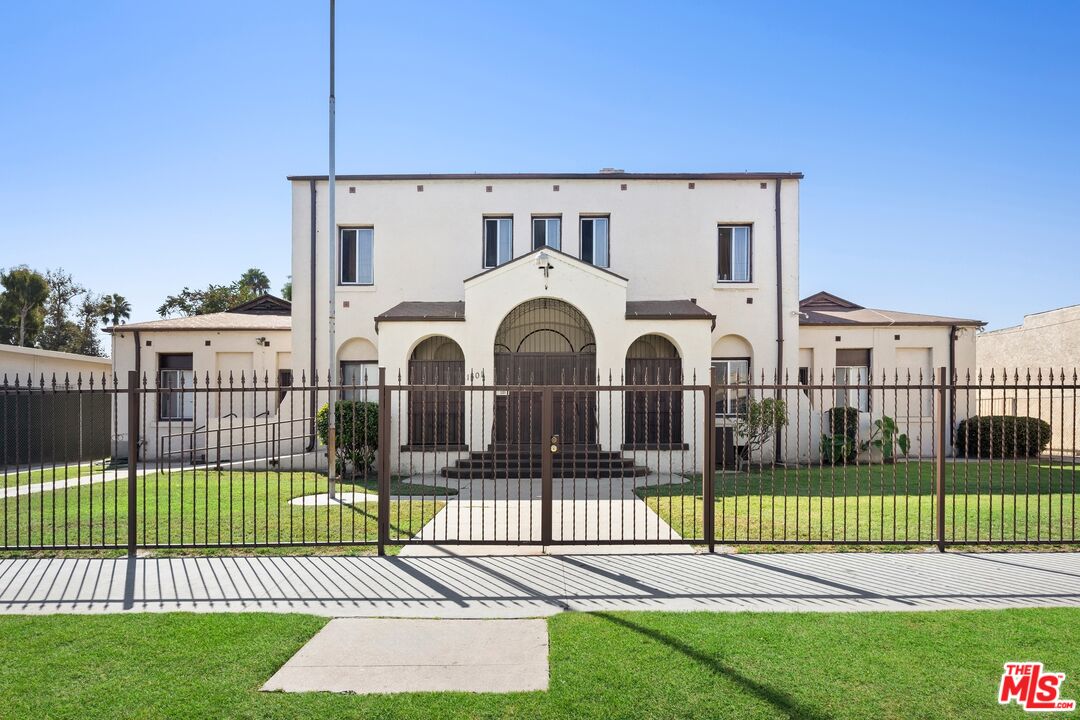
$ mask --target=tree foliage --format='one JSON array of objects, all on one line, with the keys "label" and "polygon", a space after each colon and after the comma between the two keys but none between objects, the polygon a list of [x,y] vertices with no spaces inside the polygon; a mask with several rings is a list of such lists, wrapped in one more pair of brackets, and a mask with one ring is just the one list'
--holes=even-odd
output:
[{"label": "tree foliage", "polygon": [[786,401],[776,398],[766,398],[759,400],[750,398],[741,414],[737,417],[734,428],[735,434],[740,438],[746,460],[752,459],[755,451],[760,451],[773,436],[789,423]]},{"label": "tree foliage", "polygon": [[34,344],[43,327],[46,301],[49,296],[49,285],[45,276],[24,265],[12,268],[0,274],[0,284],[3,288],[0,298],[0,342],[28,347]]},{"label": "tree foliage", "polygon": [[131,306],[127,299],[119,294],[114,293],[105,296],[101,299],[100,308],[101,318],[113,326],[118,325],[125,321],[130,319],[132,310]]},{"label": "tree foliage", "polygon": [[211,284],[203,289],[194,289],[185,286],[179,293],[167,296],[165,301],[156,310],[161,317],[187,316],[200,315],[226,311],[231,308],[254,299],[268,292],[271,282],[264,272],[257,268],[248,268],[238,280],[227,285]]}]

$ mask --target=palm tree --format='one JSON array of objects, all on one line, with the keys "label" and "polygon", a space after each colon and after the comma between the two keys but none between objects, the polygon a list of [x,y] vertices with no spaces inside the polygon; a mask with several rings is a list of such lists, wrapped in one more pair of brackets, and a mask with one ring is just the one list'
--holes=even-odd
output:
[{"label": "palm tree", "polygon": [[269,291],[271,284],[267,275],[261,270],[257,268],[250,268],[243,273],[239,281],[239,285],[244,289],[250,292],[251,295],[256,296],[263,295]]},{"label": "palm tree", "polygon": [[123,321],[130,319],[132,309],[130,303],[121,295],[114,293],[104,297],[101,302],[100,309],[101,317],[112,324],[112,326],[117,326]]}]

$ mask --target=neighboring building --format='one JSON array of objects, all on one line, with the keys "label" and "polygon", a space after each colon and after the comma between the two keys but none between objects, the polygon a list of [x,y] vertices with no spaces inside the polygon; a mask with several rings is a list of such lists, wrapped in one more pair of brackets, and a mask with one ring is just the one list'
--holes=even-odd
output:
[{"label": "neighboring building", "polygon": [[[293,177],[293,245],[294,367],[311,373],[335,363],[346,383],[384,367],[391,382],[464,382],[466,375],[496,382],[550,383],[573,377],[578,384],[626,377],[628,382],[704,382],[713,364],[732,376],[795,365],[798,348],[799,173],[636,174],[617,172],[580,174],[416,175],[337,176],[335,245],[338,249],[335,358],[327,350],[327,177]],[[589,424],[621,446],[664,445],[659,434],[635,436],[615,398],[601,392]],[[468,435],[474,444],[491,442],[492,428],[482,425],[514,400],[503,396],[499,405],[462,413],[474,423]],[[683,427],[696,420],[688,401],[683,409]],[[416,437],[401,442],[415,449]]]},{"label": "neighboring building", "polygon": [[106,376],[111,385],[112,362],[110,358],[0,344],[0,384],[6,378],[8,384],[14,385],[17,377],[21,385],[25,385],[28,377],[32,378],[35,386],[40,384],[42,380],[49,386],[54,378],[61,386],[66,378],[74,385],[80,376],[86,382],[92,374],[96,378],[95,382],[99,384],[102,376]]},{"label": "neighboring building", "polygon": [[[128,324],[109,328],[113,341],[114,369],[122,386],[127,386],[127,373],[132,370],[151,388],[163,388],[144,397],[141,408],[144,457],[160,457],[181,451],[198,453],[206,441],[206,430],[242,426],[244,418],[276,417],[283,394],[275,392],[213,392],[217,389],[290,386],[292,382],[290,303],[277,297],[266,295],[225,312]],[[118,408],[117,426],[126,443],[127,406]]]},{"label": "neighboring building", "polygon": [[1077,419],[1077,394],[1070,388],[1051,388],[1052,385],[1075,385],[1075,374],[1080,368],[1080,305],[1026,315],[1022,325],[981,333],[976,344],[978,369],[985,383],[1032,386],[1021,390],[1003,389],[985,392],[979,410],[980,414],[1002,414],[1038,417],[1049,422],[1052,428],[1050,451],[1075,452],[1080,435]]},{"label": "neighboring building", "polygon": [[48,463],[108,457],[110,450],[112,396],[104,393],[87,393],[21,394],[15,387],[26,388],[28,383],[35,388],[101,389],[104,384],[112,388],[112,361],[108,358],[0,344],[0,425],[0,464],[15,467],[29,463]]},{"label": "neighboring building", "polygon": [[[976,339],[983,322],[976,320],[867,308],[827,292],[819,292],[800,301],[798,382],[808,386],[807,399],[819,412],[839,404],[854,407],[867,414],[864,422],[869,425],[870,416],[890,415],[913,440],[913,446],[928,455],[933,441],[933,395],[931,391],[827,390],[812,387],[831,384],[876,385],[900,383],[920,385],[936,383],[935,370],[942,367],[963,381],[975,371]],[[953,423],[972,413],[951,393],[947,412]]]}]

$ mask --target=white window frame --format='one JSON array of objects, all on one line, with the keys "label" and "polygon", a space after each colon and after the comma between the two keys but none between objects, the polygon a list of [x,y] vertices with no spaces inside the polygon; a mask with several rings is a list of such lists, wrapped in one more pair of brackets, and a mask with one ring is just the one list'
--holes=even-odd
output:
[{"label": "white window frame", "polygon": [[[609,268],[611,264],[611,229],[610,216],[604,215],[582,215],[579,219],[579,256],[583,261],[602,268]],[[606,229],[605,234],[604,263],[597,262],[596,239],[596,221],[603,221]],[[592,236],[592,260],[586,260],[584,250],[584,226],[586,222],[593,223]]]},{"label": "white window frame", "polygon": [[158,413],[158,419],[164,421],[190,421],[194,419],[194,392],[190,390],[171,390],[171,388],[193,388],[194,371],[170,368],[159,369],[159,388],[163,389],[159,392]]},{"label": "white window frame", "polygon": [[[835,371],[835,385],[843,385],[866,386],[856,390],[850,390],[846,388],[837,388],[834,405],[838,407],[854,407],[860,412],[870,412],[870,388],[869,390],[871,368],[867,366],[836,366]],[[855,395],[853,404],[850,394]]]},{"label": "white window frame", "polygon": [[[717,224],[717,271],[716,280],[717,284],[744,284],[753,282],[753,229],[751,224]],[[744,229],[746,237],[745,278],[736,277],[736,257],[735,244],[736,238],[735,231]],[[722,256],[721,245],[724,239],[722,233],[726,230],[731,231],[731,259],[730,278],[723,278],[720,262]]]},{"label": "white window frame", "polygon": [[[348,286],[374,286],[374,230],[372,226],[339,227],[338,252],[339,251],[338,284]],[[355,233],[352,241],[355,245],[354,250],[355,261],[352,268],[354,280],[346,280],[344,263],[345,251],[346,233]],[[366,278],[361,276],[362,261],[361,239],[361,233],[367,233],[370,247],[370,276]]]},{"label": "white window frame", "polygon": [[[536,250],[544,247],[548,247],[558,251],[562,251],[561,241],[562,237],[561,230],[561,216],[551,216],[540,215],[532,217],[531,231],[532,233],[532,249]],[[536,224],[538,221],[544,223],[545,233],[545,242],[541,244],[537,245]],[[556,232],[556,238],[554,243],[551,242],[551,230],[554,225]]]},{"label": "white window frame", "polygon": [[[339,399],[378,404],[378,394],[379,372],[377,361],[355,361],[345,360],[339,362],[339,376],[342,387]],[[345,366],[360,366],[360,375],[354,378],[355,382],[345,380]],[[351,389],[352,384],[356,386],[355,390]]]},{"label": "white window frame", "polygon": [[[734,388],[729,388],[717,391],[716,404],[723,402],[725,411],[721,412],[714,407],[714,413],[717,418],[730,418],[738,415],[740,411],[740,403],[744,408],[749,399],[749,386],[751,379],[751,359],[747,357],[725,357],[723,358],[712,358],[711,363],[713,368],[719,370],[723,368],[722,377],[720,372],[715,373],[718,384],[727,384],[746,385],[745,391]],[[732,366],[737,363],[745,366],[745,382],[739,381],[732,383],[726,379],[731,377]]]},{"label": "white window frame", "polygon": [[[513,259],[513,216],[505,215],[484,216],[482,226],[482,262],[485,270],[503,265]],[[493,265],[488,255],[488,241],[487,230],[489,221],[496,221],[496,238],[495,247],[496,257]],[[509,238],[503,235],[508,232]]]}]

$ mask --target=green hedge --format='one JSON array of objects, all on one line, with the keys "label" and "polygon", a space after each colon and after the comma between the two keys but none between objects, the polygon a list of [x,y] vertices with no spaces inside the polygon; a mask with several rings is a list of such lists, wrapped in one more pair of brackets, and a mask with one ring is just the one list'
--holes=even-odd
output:
[{"label": "green hedge", "polygon": [[[378,446],[378,430],[379,416],[377,403],[343,400],[335,402],[336,416],[336,466],[338,474],[344,476],[349,470],[358,474],[375,464]],[[320,441],[325,445],[328,440],[329,412],[328,405],[324,404],[317,412],[316,425]]]},{"label": "green hedge", "polygon": [[1049,444],[1051,437],[1051,428],[1048,423],[1037,418],[1022,416],[973,416],[960,422],[957,429],[955,448],[958,455],[962,457],[987,457],[1002,458],[1037,457]]}]

